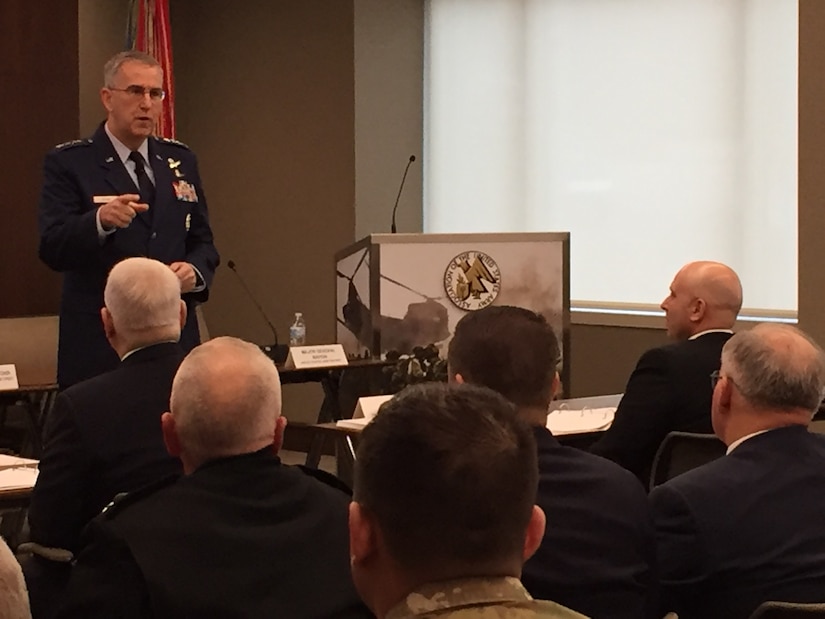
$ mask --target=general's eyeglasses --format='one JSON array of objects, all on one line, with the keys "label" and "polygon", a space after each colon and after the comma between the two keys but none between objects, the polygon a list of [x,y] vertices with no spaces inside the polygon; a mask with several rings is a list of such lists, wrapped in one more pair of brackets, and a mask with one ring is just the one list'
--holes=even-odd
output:
[{"label": "general's eyeglasses", "polygon": [[164,100],[166,93],[162,88],[147,88],[137,85],[131,85],[125,88],[109,88],[109,90],[123,92],[132,97],[137,98],[143,98],[147,93],[152,100]]}]

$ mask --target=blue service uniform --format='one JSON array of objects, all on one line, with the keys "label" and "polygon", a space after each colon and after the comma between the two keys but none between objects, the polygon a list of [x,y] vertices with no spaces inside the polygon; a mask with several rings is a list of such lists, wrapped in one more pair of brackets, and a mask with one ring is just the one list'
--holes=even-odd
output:
[{"label": "blue service uniform", "polygon": [[196,157],[187,146],[178,141],[149,137],[149,160],[155,179],[155,198],[150,210],[137,215],[129,227],[117,230],[100,241],[97,230],[95,197],[140,193],[101,124],[92,137],[60,145],[47,154],[44,165],[44,181],[39,207],[40,257],[49,267],[64,274],[60,313],[58,360],[58,383],[63,388],[114,368],[119,361],[105,337],[99,312],[103,304],[103,293],[108,273],[117,262],[128,257],[141,256],[156,259],[167,264],[178,261],[191,263],[200,275],[198,283],[206,285],[202,290],[182,295],[189,312],[181,337],[181,344],[185,351],[191,350],[200,340],[194,309],[196,304],[206,301],[219,258],[209,223],[207,206],[198,171]]}]

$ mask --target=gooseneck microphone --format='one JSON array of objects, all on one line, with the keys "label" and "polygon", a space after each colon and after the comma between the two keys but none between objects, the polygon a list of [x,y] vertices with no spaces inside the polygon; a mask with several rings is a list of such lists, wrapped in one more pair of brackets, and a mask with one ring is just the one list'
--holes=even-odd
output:
[{"label": "gooseneck microphone", "polygon": [[289,351],[287,346],[280,346],[277,330],[257,300],[236,268],[236,263],[232,260],[228,260],[227,265],[235,274],[249,298],[269,327],[274,337],[274,344],[271,346],[261,346],[262,350],[271,358],[278,363],[285,361]]},{"label": "gooseneck microphone", "polygon": [[391,233],[397,233],[396,218],[396,214],[399,202],[410,165],[416,160],[415,155],[411,155],[407,163],[403,174],[398,193],[392,213],[391,228]]}]

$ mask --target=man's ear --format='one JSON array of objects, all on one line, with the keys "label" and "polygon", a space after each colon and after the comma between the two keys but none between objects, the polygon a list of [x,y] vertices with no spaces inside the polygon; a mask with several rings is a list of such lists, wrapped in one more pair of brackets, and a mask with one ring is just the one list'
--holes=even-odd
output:
[{"label": "man's ear", "polygon": [[188,313],[186,304],[182,299],[180,302],[180,323],[181,331],[185,326]]},{"label": "man's ear", "polygon": [[350,556],[351,564],[361,563],[374,554],[376,550],[376,534],[375,525],[370,513],[359,503],[352,501],[349,506],[349,526]]},{"label": "man's ear", "polygon": [[539,547],[543,539],[546,525],[546,517],[544,512],[538,505],[534,505],[527,528],[523,552],[523,558],[525,562],[534,554]]},{"label": "man's ear", "polygon": [[164,412],[161,417],[161,422],[163,439],[168,453],[173,457],[179,458],[182,452],[180,440],[178,435],[174,416],[169,412]]},{"label": "man's ear", "polygon": [[110,340],[114,337],[116,333],[114,323],[111,315],[108,309],[105,306],[101,308],[100,313],[105,335]]},{"label": "man's ear", "polygon": [[464,378],[460,373],[457,373],[453,375],[450,375],[449,381],[458,384],[465,384],[466,382]]},{"label": "man's ear", "polygon": [[560,385],[560,377],[558,371],[555,371],[553,379],[551,385],[551,390],[550,397],[551,395],[551,400],[555,399],[555,398],[559,391]]},{"label": "man's ear", "polygon": [[719,390],[718,398],[719,406],[719,412],[725,414],[730,410],[734,384],[729,377],[725,376],[725,378],[721,380],[721,384],[717,385],[717,389]]},{"label": "man's ear", "polygon": [[100,98],[102,103],[104,107],[107,111],[111,111],[112,107],[111,104],[112,92],[108,88],[104,87],[100,89]]},{"label": "man's ear", "polygon": [[284,434],[288,421],[282,414],[276,420],[276,424],[273,439],[273,452],[277,455],[283,446]]},{"label": "man's ear", "polygon": [[697,297],[691,304],[691,309],[690,320],[694,322],[701,322],[703,319],[707,310],[707,304],[705,300],[701,298]]}]

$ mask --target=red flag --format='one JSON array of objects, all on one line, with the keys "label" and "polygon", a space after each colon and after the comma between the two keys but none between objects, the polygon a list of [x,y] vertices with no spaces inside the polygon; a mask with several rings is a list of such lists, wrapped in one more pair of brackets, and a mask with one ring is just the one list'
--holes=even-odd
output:
[{"label": "red flag", "polygon": [[127,27],[127,47],[150,54],[158,60],[163,70],[163,88],[166,94],[163,103],[163,110],[155,132],[161,137],[175,138],[174,86],[170,18],[169,17],[169,0],[132,0],[132,9]]}]

